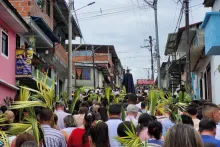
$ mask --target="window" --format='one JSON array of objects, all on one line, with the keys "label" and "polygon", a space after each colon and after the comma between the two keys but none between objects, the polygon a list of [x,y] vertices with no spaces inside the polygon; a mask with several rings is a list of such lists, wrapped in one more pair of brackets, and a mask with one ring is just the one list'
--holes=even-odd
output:
[{"label": "window", "polygon": [[46,12],[49,17],[50,17],[50,0],[46,0]]},{"label": "window", "polygon": [[76,71],[76,79],[81,80],[90,80],[90,68],[77,68]]},{"label": "window", "polygon": [[8,46],[8,35],[4,32],[2,32],[2,54],[3,54],[8,57],[9,53]]},{"label": "window", "polygon": [[16,34],[16,48],[20,48],[20,36]]}]

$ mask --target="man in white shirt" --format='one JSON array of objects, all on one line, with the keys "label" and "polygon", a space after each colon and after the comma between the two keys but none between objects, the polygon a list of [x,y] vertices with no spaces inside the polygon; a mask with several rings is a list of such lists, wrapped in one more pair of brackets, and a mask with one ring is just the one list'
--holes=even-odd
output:
[{"label": "man in white shirt", "polygon": [[197,110],[196,106],[188,106],[187,111],[188,114],[192,119],[194,123],[194,127],[197,131],[199,129],[199,125],[200,121],[196,116],[197,116]]},{"label": "man in white shirt", "polygon": [[[203,104],[202,109],[203,118],[207,118],[215,120],[216,124],[218,124],[220,120],[220,111],[217,105],[213,103],[209,102],[205,102],[207,103]],[[219,140],[220,140],[220,126],[216,125],[216,133],[215,138]]]},{"label": "man in white shirt", "polygon": [[126,115],[127,113],[127,115],[125,119],[125,121],[132,121],[135,127],[137,127],[138,123],[138,121],[136,117],[137,117],[139,110],[139,108],[135,105],[129,104],[127,108]]},{"label": "man in white shirt", "polygon": [[121,111],[121,105],[117,104],[112,104],[111,106],[110,104],[109,111],[109,119],[106,123],[108,126],[109,136],[110,142],[110,146],[113,147],[119,147],[120,145],[120,143],[113,138],[118,136],[117,131],[118,126],[122,121],[120,119],[121,115],[120,117]]},{"label": "man in white shirt", "polygon": [[64,112],[64,108],[65,108],[63,103],[61,102],[56,102],[56,109],[55,114],[57,115],[58,119],[58,123],[57,124],[59,128],[60,130],[61,128],[61,130],[65,128],[64,122],[64,118],[69,115],[71,115],[71,114]]}]

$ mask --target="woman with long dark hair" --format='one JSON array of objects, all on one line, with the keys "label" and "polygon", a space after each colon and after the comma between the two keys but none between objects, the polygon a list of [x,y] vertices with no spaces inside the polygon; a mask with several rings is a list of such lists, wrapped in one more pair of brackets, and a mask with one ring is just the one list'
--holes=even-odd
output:
[{"label": "woman with long dark hair", "polygon": [[101,120],[105,122],[108,121],[108,116],[106,107],[102,106],[98,108],[98,111],[101,117]]},{"label": "woman with long dark hair", "polygon": [[87,113],[89,114],[85,114],[84,121],[84,125],[81,127],[74,129],[71,134],[68,140],[67,147],[90,147],[88,138],[90,130],[92,126],[95,121],[95,115],[92,113]]},{"label": "woman with long dark hair", "polygon": [[139,136],[141,141],[145,141],[149,139],[148,132],[148,125],[152,120],[151,116],[149,115],[150,114],[144,113],[140,115],[138,120],[137,135]]},{"label": "woman with long dark hair", "polygon": [[90,147],[110,147],[109,137],[108,132],[108,127],[106,123],[102,121],[97,121],[95,126],[94,126],[90,129],[89,136]]}]

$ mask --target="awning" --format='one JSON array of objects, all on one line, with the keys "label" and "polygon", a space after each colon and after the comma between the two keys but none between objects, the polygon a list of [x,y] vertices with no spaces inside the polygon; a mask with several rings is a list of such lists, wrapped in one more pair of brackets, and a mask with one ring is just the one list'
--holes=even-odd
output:
[{"label": "awning", "polygon": [[38,26],[45,34],[46,36],[47,34],[47,37],[51,39],[52,42],[59,42],[59,40],[57,36],[55,36],[55,35],[51,29],[49,27],[44,21],[41,17],[39,17],[31,16],[32,19]]}]

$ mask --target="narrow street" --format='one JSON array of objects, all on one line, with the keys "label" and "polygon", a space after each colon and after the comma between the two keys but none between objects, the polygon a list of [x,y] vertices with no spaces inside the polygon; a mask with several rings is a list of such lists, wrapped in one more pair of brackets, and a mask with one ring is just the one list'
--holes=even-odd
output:
[{"label": "narrow street", "polygon": [[220,0],[115,0],[109,1],[93,0],[0,0],[0,143],[0,147],[220,147],[220,90],[217,89],[220,85],[220,27]]}]

